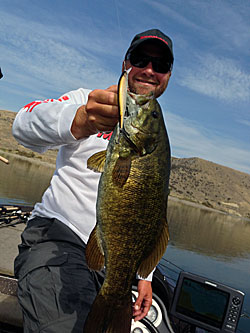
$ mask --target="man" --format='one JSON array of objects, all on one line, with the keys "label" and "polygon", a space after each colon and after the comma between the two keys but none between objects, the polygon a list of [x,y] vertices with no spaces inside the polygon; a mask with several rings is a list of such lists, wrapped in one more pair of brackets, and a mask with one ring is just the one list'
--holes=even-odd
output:
[{"label": "man", "polygon": [[[103,90],[98,89],[91,91],[82,88],[68,93],[56,100],[35,101],[22,108],[17,115],[13,127],[13,134],[20,143],[33,150],[41,153],[50,148],[59,148],[55,172],[52,178],[50,186],[43,195],[42,202],[36,204],[26,228],[22,235],[22,243],[19,247],[19,254],[15,261],[15,273],[19,280],[18,295],[24,317],[24,332],[82,332],[85,320],[97,291],[95,274],[88,269],[85,258],[85,248],[89,235],[95,224],[95,208],[99,176],[87,168],[87,159],[96,152],[105,149],[111,134],[103,133],[113,130],[118,120],[117,86],[115,85]],[[129,88],[133,93],[143,94],[153,91],[158,98],[165,90],[170,77],[173,62],[172,41],[159,30],[153,29],[135,36],[125,56],[123,67],[132,68],[129,74]],[[146,280],[139,280],[138,285],[139,295],[134,306],[135,320],[140,320],[147,314],[152,302],[151,274]]]}]

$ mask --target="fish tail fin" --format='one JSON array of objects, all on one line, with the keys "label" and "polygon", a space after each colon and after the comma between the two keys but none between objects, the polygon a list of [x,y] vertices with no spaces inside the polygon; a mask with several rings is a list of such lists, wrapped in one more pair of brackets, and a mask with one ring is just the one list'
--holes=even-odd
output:
[{"label": "fish tail fin", "polygon": [[84,333],[130,333],[131,329],[132,312],[132,297],[130,294],[120,299],[108,296],[104,296],[100,294],[98,294],[92,306],[85,323],[84,329]]}]

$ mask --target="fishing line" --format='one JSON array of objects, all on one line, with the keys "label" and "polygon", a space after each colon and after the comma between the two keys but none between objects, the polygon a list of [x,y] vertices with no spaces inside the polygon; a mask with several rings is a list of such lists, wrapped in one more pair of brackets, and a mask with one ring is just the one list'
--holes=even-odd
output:
[{"label": "fishing line", "polygon": [[119,13],[117,4],[117,0],[114,0],[116,9],[116,12],[118,24],[120,36],[121,42],[123,41],[121,30],[120,20],[119,17]]}]

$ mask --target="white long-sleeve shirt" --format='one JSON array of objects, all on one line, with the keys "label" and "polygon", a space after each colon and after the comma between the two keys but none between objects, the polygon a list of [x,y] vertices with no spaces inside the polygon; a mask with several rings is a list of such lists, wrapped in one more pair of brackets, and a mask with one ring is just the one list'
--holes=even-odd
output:
[{"label": "white long-sleeve shirt", "polygon": [[[31,217],[38,216],[49,218],[56,218],[73,230],[86,244],[90,234],[96,223],[96,208],[97,192],[100,174],[92,171],[87,168],[87,161],[90,156],[99,151],[106,149],[110,138],[112,134],[107,134],[99,133],[77,141],[71,132],[71,126],[77,110],[81,106],[86,104],[90,90],[81,88],[74,91],[70,91],[58,99],[51,99],[43,101],[35,101],[23,107],[18,113],[14,121],[12,131],[14,136],[19,143],[28,148],[36,152],[42,153],[49,149],[59,148],[56,163],[56,169],[51,181],[50,185],[43,195],[42,201],[34,206]],[[152,280],[152,273],[148,276],[147,280]]]},{"label": "white long-sleeve shirt", "polygon": [[42,198],[42,202],[35,205],[32,216],[40,216],[50,218],[56,218],[70,227],[86,244],[90,233],[95,225],[96,221],[96,207],[97,191],[100,174],[92,171],[87,168],[87,161],[90,156],[99,151],[106,149],[110,135],[103,135],[100,133],[81,140],[76,140],[72,134],[70,129],[77,110],[81,105],[86,104],[90,90],[80,89],[68,93],[57,100],[53,99],[44,101],[37,101],[29,104],[21,109],[18,113],[13,124],[13,134],[19,143],[32,150],[41,153],[45,152],[48,149],[59,148],[56,164],[56,169],[49,187],[45,192]]}]

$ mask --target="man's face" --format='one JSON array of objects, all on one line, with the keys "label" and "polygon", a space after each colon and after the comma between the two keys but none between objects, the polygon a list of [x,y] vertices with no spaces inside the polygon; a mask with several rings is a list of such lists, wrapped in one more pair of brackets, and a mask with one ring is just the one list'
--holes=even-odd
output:
[{"label": "man's face", "polygon": [[[171,70],[167,73],[159,73],[154,70],[151,61],[143,68],[132,66],[129,60],[126,60],[126,69],[132,67],[131,71],[130,71],[128,80],[129,84],[130,91],[137,94],[146,94],[150,92],[154,92],[156,98],[160,96],[165,90],[168,84],[171,74]],[[145,42],[139,48],[140,53],[154,57],[163,57],[165,48],[158,45],[151,42]]]}]

